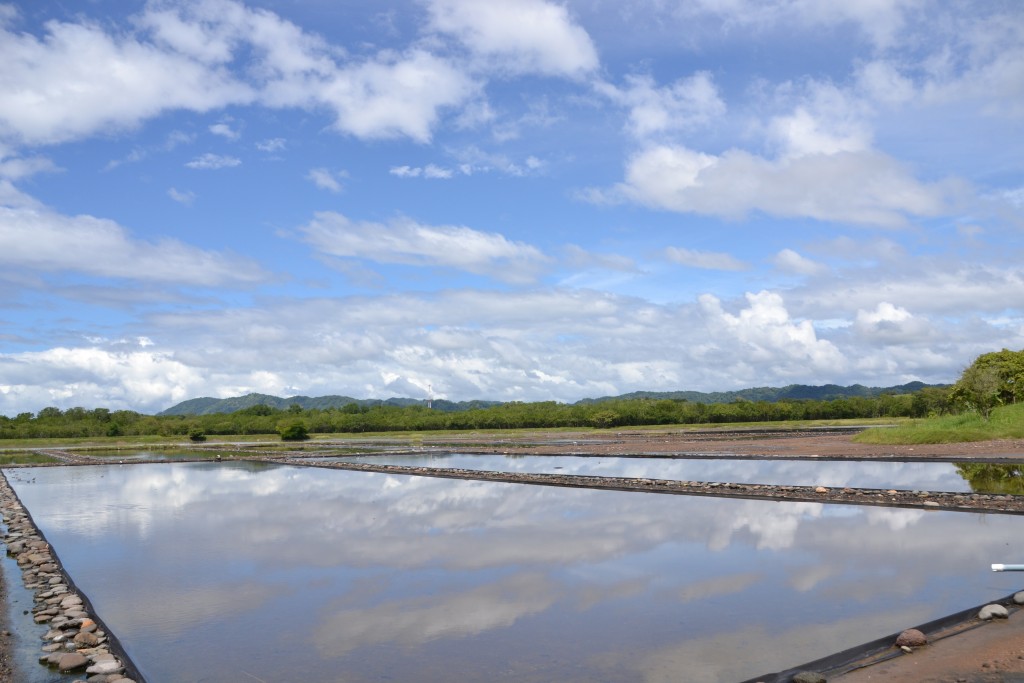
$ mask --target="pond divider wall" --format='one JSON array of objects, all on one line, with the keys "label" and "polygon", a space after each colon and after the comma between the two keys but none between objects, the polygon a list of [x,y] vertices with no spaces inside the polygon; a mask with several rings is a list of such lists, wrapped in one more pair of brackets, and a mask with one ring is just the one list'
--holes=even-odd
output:
[{"label": "pond divider wall", "polygon": [[[900,656],[928,656],[904,652],[895,644],[899,633],[889,635],[777,673],[767,674],[748,679],[740,683],[790,683],[798,673],[808,671],[837,676]],[[991,623],[978,618],[979,612],[985,605],[999,604],[1007,608],[1008,613],[1019,609],[1014,599],[1015,594],[933,620],[922,625],[910,627],[922,632],[930,643]]]},{"label": "pond divider wall", "polygon": [[969,493],[960,493],[794,485],[749,484],[742,483],[686,481],[662,479],[532,473],[517,473],[482,470],[389,465],[360,462],[317,462],[314,458],[261,458],[268,463],[419,476],[504,482],[509,483],[697,496],[729,497],[780,502],[812,502],[832,504],[857,505],[996,514],[1024,514],[1024,496]]},{"label": "pond divider wall", "polygon": [[[16,556],[30,555],[37,551],[41,555],[48,555],[46,563],[55,565],[55,570],[46,573],[59,575],[61,581],[34,586],[36,606],[44,603],[40,596],[64,586],[66,590],[57,594],[65,599],[75,596],[81,600],[80,611],[87,613],[86,621],[91,620],[104,635],[106,641],[96,647],[77,647],[73,649],[57,650],[63,654],[70,654],[79,650],[95,654],[94,650],[108,649],[117,665],[100,665],[99,661],[112,661],[108,659],[95,659],[85,654],[90,663],[65,672],[70,675],[79,674],[88,674],[93,667],[99,666],[99,670],[91,672],[113,674],[119,672],[123,680],[139,683],[146,682],[115,635],[98,615],[85,593],[79,589],[62,564],[58,555],[35,523],[30,513],[10,485],[4,472],[0,471],[0,510],[8,530],[3,540],[8,554],[14,556],[11,547],[24,541],[23,549]],[[73,634],[76,624],[81,627],[82,618],[63,623],[73,624],[66,630],[67,635],[51,642],[59,644],[70,642],[77,643]],[[24,582],[26,572],[40,566],[30,562],[23,564],[18,561]],[[11,524],[19,524],[18,536],[12,539]],[[56,629],[47,622],[36,622],[41,627]],[[35,540],[43,544],[37,547],[31,545]],[[108,677],[107,681],[116,682],[118,678]],[[46,651],[41,649],[41,659]],[[44,635],[43,646],[47,644]],[[47,666],[41,662],[37,666]],[[31,471],[27,468],[21,472]]]}]

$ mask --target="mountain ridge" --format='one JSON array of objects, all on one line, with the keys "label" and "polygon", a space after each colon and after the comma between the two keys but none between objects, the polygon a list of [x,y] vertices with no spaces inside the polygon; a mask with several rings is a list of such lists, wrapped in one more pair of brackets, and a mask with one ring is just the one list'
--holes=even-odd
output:
[{"label": "mountain ridge", "polygon": [[[730,403],[735,401],[774,402],[785,400],[832,400],[842,398],[873,397],[885,394],[901,394],[914,393],[925,388],[942,388],[950,386],[946,384],[927,384],[917,381],[888,387],[869,387],[859,384],[844,386],[832,384],[820,385],[788,385],[784,387],[756,387],[734,391],[714,392],[681,391],[659,392],[640,391],[614,396],[582,399],[575,404],[596,403],[617,400],[645,399],[656,400],[683,400],[696,403]],[[340,395],[313,397],[299,395],[285,398],[259,393],[252,393],[242,396],[225,398],[199,397],[183,401],[157,414],[161,416],[174,415],[200,415],[235,412],[258,405],[265,405],[282,411],[297,403],[303,410],[338,408],[353,404],[360,407],[393,406],[397,407],[426,406],[428,400],[398,397],[383,399],[361,399]],[[490,407],[509,402],[482,400],[461,401],[455,402],[444,399],[435,399],[431,402],[433,409],[445,412],[455,412]]]}]

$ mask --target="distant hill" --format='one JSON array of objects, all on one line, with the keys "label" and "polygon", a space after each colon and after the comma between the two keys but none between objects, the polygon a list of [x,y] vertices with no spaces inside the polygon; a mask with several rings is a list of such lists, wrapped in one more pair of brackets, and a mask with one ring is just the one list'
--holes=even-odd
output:
[{"label": "distant hill", "polygon": [[926,387],[946,387],[950,385],[930,385],[915,381],[907,384],[888,387],[867,387],[859,384],[844,386],[831,384],[819,386],[803,385],[789,385],[785,387],[761,387],[725,392],[704,392],[686,391],[664,392],[634,392],[627,394],[590,399],[583,399],[578,403],[589,403],[613,400],[638,399],[645,398],[656,400],[684,400],[696,403],[710,404],[715,403],[730,403],[738,400],[756,402],[775,402],[785,400],[829,400],[854,397],[871,397],[887,394],[905,394],[914,393]]},{"label": "distant hill", "polygon": [[[292,404],[297,404],[304,409],[320,409],[340,408],[350,404],[368,407],[387,405],[402,407],[417,405],[426,406],[426,400],[394,397],[385,400],[373,399],[357,399],[346,396],[333,395],[318,397],[298,396],[283,398],[264,394],[252,393],[244,396],[221,399],[206,397],[187,400],[157,414],[160,415],[203,415],[221,413],[231,413],[257,405],[266,405],[279,410],[287,410]],[[502,403],[497,401],[471,401],[455,402],[439,399],[432,402],[433,409],[445,412],[453,412],[493,406]]]},{"label": "distant hill", "polygon": [[[904,394],[913,393],[927,387],[945,387],[950,385],[929,385],[918,381],[890,387],[867,387],[862,385],[842,386],[830,384],[821,386],[791,385],[784,387],[761,387],[725,392],[676,391],[672,392],[634,392],[622,395],[580,400],[581,404],[615,400],[645,399],[658,400],[684,400],[702,404],[729,403],[739,400],[774,402],[784,400],[828,400],[853,397],[872,397],[884,394]],[[384,400],[374,399],[360,399],[336,395],[317,397],[298,396],[283,398],[264,394],[252,393],[244,396],[221,399],[204,397],[187,400],[163,411],[158,415],[202,415],[233,412],[257,405],[266,405],[279,410],[285,410],[295,403],[304,409],[319,409],[340,408],[350,404],[369,407],[384,405],[402,407],[419,405],[426,407],[427,400],[395,397]],[[479,400],[454,402],[442,399],[432,401],[432,409],[444,412],[455,412],[496,406],[503,402]]]}]

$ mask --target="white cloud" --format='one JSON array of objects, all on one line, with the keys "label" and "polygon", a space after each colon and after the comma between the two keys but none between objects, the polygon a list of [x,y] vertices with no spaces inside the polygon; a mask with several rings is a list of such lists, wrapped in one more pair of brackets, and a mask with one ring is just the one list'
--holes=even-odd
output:
[{"label": "white cloud", "polygon": [[396,219],[387,224],[353,221],[338,213],[320,212],[309,225],[300,228],[305,240],[324,253],[333,256],[366,259],[380,262],[429,267],[449,267],[510,282],[532,282],[548,259],[535,247],[519,242],[513,242],[498,234],[480,232],[463,226],[426,226],[407,219]]},{"label": "white cloud", "polygon": [[809,155],[772,161],[735,148],[717,156],[697,152],[682,146],[660,145],[644,149],[628,160],[625,182],[610,190],[593,190],[583,196],[597,202],[628,200],[656,208],[686,213],[698,213],[736,219],[758,210],[778,217],[801,217],[883,227],[903,227],[910,216],[924,217],[940,215],[952,208],[961,186],[951,182],[927,184],[918,182],[897,162],[881,153],[868,151]]},{"label": "white cloud", "polygon": [[856,26],[881,47],[892,44],[912,13],[924,4],[923,0],[872,0],[868,2],[839,3],[828,0],[730,0],[723,2],[716,0],[697,0],[677,6],[676,10],[683,18],[710,15],[720,19],[728,26],[750,26],[760,30],[783,29],[791,33],[795,28],[804,30],[851,24]]},{"label": "white cloud", "polygon": [[587,32],[575,23],[564,6],[542,0],[506,0],[499,3],[470,0],[427,0],[431,26],[436,31],[455,36],[477,56],[487,61],[487,66],[512,73],[538,73],[548,75],[578,77],[594,71],[598,66],[597,52]]},{"label": "white cloud", "polygon": [[210,132],[214,134],[225,138],[229,140],[237,140],[240,136],[239,132],[231,128],[229,124],[224,122],[220,122],[209,127]]},{"label": "white cloud", "polygon": [[791,319],[780,294],[763,291],[757,294],[747,293],[746,298],[749,307],[734,315],[724,311],[719,300],[711,295],[704,295],[698,300],[712,332],[725,334],[728,341],[738,342],[740,346],[735,356],[727,362],[739,371],[737,375],[743,374],[739,368],[746,364],[760,365],[769,360],[776,365],[775,376],[804,376],[810,370],[827,375],[842,373],[847,363],[842,354],[830,341],[818,339],[811,321],[797,322]]},{"label": "white cloud", "polygon": [[667,258],[671,261],[685,266],[704,269],[731,271],[739,271],[748,269],[747,264],[726,253],[702,251],[676,247],[668,247],[665,251]]},{"label": "white cloud", "polygon": [[788,273],[811,276],[820,274],[827,270],[825,266],[801,255],[795,251],[787,248],[777,253],[773,260],[774,265],[781,270]]},{"label": "white cloud", "polygon": [[643,138],[666,132],[685,131],[704,125],[725,113],[726,108],[709,73],[698,72],[689,77],[680,79],[669,86],[658,88],[651,76],[641,75],[627,76],[625,89],[602,82],[595,86],[599,92],[618,104],[629,108],[629,118],[627,127],[633,136]]},{"label": "white cloud", "polygon": [[195,169],[210,170],[214,170],[238,166],[242,163],[240,159],[234,157],[209,153],[206,153],[185,164],[186,167]]},{"label": "white cloud", "polygon": [[82,405],[157,411],[169,401],[186,400],[202,384],[203,374],[178,361],[170,354],[149,350],[110,350],[94,347],[78,348],[56,347],[45,351],[8,354],[0,354],[0,373],[5,376],[6,391],[0,392],[0,403],[3,407],[60,405],[66,407]]},{"label": "white cloud", "polygon": [[[366,138],[407,137],[423,142],[429,140],[441,110],[469,101],[478,88],[472,79],[447,61],[418,48],[402,54],[386,50],[366,59],[346,61],[344,51],[266,10],[252,9],[232,0],[210,0],[179,5],[152,4],[132,19],[136,30],[107,30],[97,24],[48,22],[41,37],[0,28],[0,60],[7,66],[0,74],[0,137],[30,144],[53,144],[119,128],[130,128],[170,110],[210,111],[232,105],[259,103],[271,107],[329,108],[335,115],[335,126],[340,132]],[[237,133],[224,122],[209,127],[214,134],[232,137]]]},{"label": "white cloud", "polygon": [[407,165],[392,167],[389,171],[390,174],[400,177],[409,178],[422,177],[428,179],[450,179],[454,176],[454,172],[450,169],[433,164],[429,164],[424,167],[411,167]]},{"label": "white cloud", "polygon": [[257,265],[245,259],[196,248],[175,240],[167,239],[151,242],[134,238],[122,227],[111,221],[88,216],[65,216],[41,206],[24,207],[4,206],[0,208],[0,263],[9,269],[50,272],[79,273],[92,276],[120,278],[202,287],[211,286],[242,285],[264,280],[267,276]]},{"label": "white cloud", "polygon": [[442,109],[456,107],[470,98],[478,87],[469,77],[447,61],[422,50],[414,50],[401,57],[384,54],[373,60],[339,70],[321,82],[314,85],[309,93],[293,92],[290,83],[281,83],[270,91],[271,100],[284,105],[295,105],[311,101],[328,104],[336,114],[335,126],[339,131],[365,138],[383,138],[408,137],[419,142],[429,142]]},{"label": "white cloud", "polygon": [[256,143],[257,149],[262,152],[271,153],[282,151],[287,147],[285,138],[271,138]]},{"label": "white cloud", "polygon": [[333,172],[325,168],[316,168],[309,171],[306,178],[312,182],[319,188],[327,190],[333,193],[338,193],[343,190],[343,186],[337,178],[346,176],[345,172]]},{"label": "white cloud", "polygon": [[187,206],[191,206],[197,197],[193,191],[180,191],[173,187],[168,189],[168,196],[177,202]]},{"label": "white cloud", "polygon": [[202,112],[232,104],[250,102],[254,95],[248,86],[236,81],[219,68],[212,68],[185,55],[166,51],[129,34],[109,34],[100,26],[89,23],[74,24],[51,21],[45,25],[45,35],[39,38],[28,33],[0,29],[0,61],[6,65],[0,72],[0,88],[5,94],[0,100],[0,136],[30,144],[55,143],[74,139],[112,128],[131,127],[168,109],[181,108]]},{"label": "white cloud", "polygon": [[872,311],[858,310],[854,326],[857,333],[871,340],[892,344],[905,343],[914,343],[921,344],[932,337],[933,331],[926,320],[915,317],[903,308],[882,300]]}]

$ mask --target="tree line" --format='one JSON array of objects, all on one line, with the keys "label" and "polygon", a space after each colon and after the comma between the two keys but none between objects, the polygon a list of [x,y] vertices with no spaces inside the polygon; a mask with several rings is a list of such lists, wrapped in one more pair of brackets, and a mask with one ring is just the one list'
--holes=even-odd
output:
[{"label": "tree line", "polygon": [[182,436],[201,441],[204,437],[279,433],[284,438],[301,438],[310,433],[355,433],[370,432],[547,428],[605,428],[678,424],[685,425],[869,418],[926,417],[974,410],[986,417],[997,406],[1024,400],[1024,351],[1003,350],[979,356],[951,388],[927,387],[912,393],[816,400],[746,401],[708,404],[679,399],[625,398],[569,404],[554,402],[511,402],[452,412],[433,410],[421,405],[400,406],[347,404],[339,408],[305,409],[296,403],[284,409],[259,404],[230,413],[199,415],[147,415],[127,410],[46,407],[35,414],[25,412],[12,418],[0,415],[0,439],[29,438],[72,438],[110,436]]},{"label": "tree line", "polygon": [[259,405],[229,413],[202,415],[147,415],[125,410],[71,408],[64,411],[54,407],[45,408],[37,414],[23,413],[11,418],[0,416],[0,439],[27,438],[63,438],[112,436],[190,436],[198,439],[204,435],[243,435],[280,433],[298,423],[309,433],[357,433],[368,432],[542,428],[609,428],[650,425],[719,423],[918,416],[948,411],[946,389],[927,389],[912,395],[889,395],[821,400],[791,400],[775,402],[734,401],[729,403],[705,404],[679,400],[625,399],[586,404],[563,404],[555,402],[515,402],[456,412],[443,412],[420,406],[360,406],[353,403],[340,408],[303,410],[297,403],[285,410]]}]

